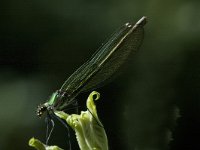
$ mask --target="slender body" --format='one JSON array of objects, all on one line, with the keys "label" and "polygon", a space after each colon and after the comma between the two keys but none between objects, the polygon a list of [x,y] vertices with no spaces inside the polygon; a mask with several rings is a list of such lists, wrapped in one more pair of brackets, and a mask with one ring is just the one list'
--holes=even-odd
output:
[{"label": "slender body", "polygon": [[111,77],[118,69],[128,57],[131,53],[135,53],[139,48],[142,43],[144,34],[144,28],[143,28],[146,23],[146,17],[142,17],[136,24],[127,23],[117,30],[105,44],[97,50],[97,52],[85,63],[76,70],[64,83],[60,89],[53,93],[51,97],[47,102],[43,104],[38,106],[37,113],[38,116],[42,116],[44,112],[48,112],[56,110],[63,110],[67,106],[68,106],[72,103],[74,99],[79,93],[93,89]]}]

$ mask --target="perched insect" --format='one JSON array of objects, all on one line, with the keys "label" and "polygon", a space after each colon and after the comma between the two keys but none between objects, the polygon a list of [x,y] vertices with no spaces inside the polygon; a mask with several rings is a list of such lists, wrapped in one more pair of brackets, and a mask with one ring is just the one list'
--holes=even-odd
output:
[{"label": "perched insect", "polygon": [[[43,104],[38,106],[37,111],[37,116],[41,117],[45,112],[47,115],[47,131],[46,144],[47,144],[54,126],[54,121],[50,118],[56,118],[61,121],[68,130],[69,130],[65,123],[53,113],[57,110],[61,111],[65,109],[69,105],[73,104],[77,95],[85,91],[88,91],[97,87],[108,79],[112,77],[112,76],[124,62],[128,57],[131,53],[135,53],[139,48],[142,43],[144,34],[144,28],[143,28],[146,23],[146,17],[142,17],[136,24],[127,23],[117,30],[105,44],[99,48],[95,54],[85,63],[76,70],[64,83],[60,89],[53,93],[51,97],[48,101]],[[52,127],[49,132],[49,122]],[[71,150],[71,144],[69,140],[69,149]],[[70,140],[70,135],[68,131],[68,137]]]},{"label": "perched insect", "polygon": [[51,97],[48,101],[43,104],[38,106],[37,110],[37,114],[40,118],[46,111],[49,114],[53,113],[56,110],[62,110],[74,102],[74,99],[79,93],[93,89],[106,80],[112,76],[123,63],[131,53],[135,53],[139,48],[142,43],[144,34],[144,30],[143,28],[146,23],[146,17],[142,17],[136,24],[127,23],[117,30],[105,44],[97,50],[97,52],[85,63],[76,70],[64,83],[60,89],[53,93]]}]

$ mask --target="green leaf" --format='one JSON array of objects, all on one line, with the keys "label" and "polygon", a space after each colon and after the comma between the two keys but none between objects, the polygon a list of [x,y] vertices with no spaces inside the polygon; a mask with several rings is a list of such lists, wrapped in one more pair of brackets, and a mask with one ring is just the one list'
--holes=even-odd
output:
[{"label": "green leaf", "polygon": [[42,142],[37,139],[33,138],[32,137],[29,141],[29,146],[33,147],[38,150],[64,150],[62,149],[57,146],[48,146],[42,143]]},{"label": "green leaf", "polygon": [[59,117],[65,120],[69,125],[75,131],[77,140],[80,148],[82,150],[108,150],[108,142],[105,130],[100,120],[99,119],[94,101],[94,100],[98,100],[100,98],[100,94],[97,92],[93,91],[89,96],[86,103],[88,111],[81,111],[81,114],[79,115],[75,114],[69,115],[64,112],[60,111],[56,111],[55,114]]}]

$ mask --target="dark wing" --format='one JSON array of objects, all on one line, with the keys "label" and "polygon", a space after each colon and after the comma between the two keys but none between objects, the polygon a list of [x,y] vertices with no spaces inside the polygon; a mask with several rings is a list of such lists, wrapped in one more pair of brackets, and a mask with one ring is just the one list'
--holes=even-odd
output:
[{"label": "dark wing", "polygon": [[101,49],[94,57],[91,61],[94,63],[101,64],[98,71],[88,82],[81,90],[82,91],[87,91],[96,87],[100,84],[105,81],[113,75],[124,62],[128,57],[131,54],[129,53],[134,54],[139,48],[142,43],[144,32],[143,25],[145,24],[146,18],[142,18],[137,24],[133,26],[132,24],[126,24],[125,26],[129,27],[121,32],[117,32],[112,37]]},{"label": "dark wing", "polygon": [[122,63],[126,60],[130,53],[135,53],[139,48],[142,42],[143,38],[144,31],[143,26],[145,25],[146,21],[146,17],[142,17],[135,25],[128,23],[123,26],[113,34],[111,38],[91,57],[91,59],[84,64],[73,73],[65,82],[62,86],[60,90],[67,93],[68,97],[74,97],[81,92],[88,90],[95,87],[106,80],[107,79],[120,67]]}]

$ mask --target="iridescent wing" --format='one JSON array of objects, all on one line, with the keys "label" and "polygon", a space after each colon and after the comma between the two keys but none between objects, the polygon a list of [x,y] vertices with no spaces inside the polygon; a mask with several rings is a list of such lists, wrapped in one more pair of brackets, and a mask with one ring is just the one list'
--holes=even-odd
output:
[{"label": "iridescent wing", "polygon": [[72,74],[65,82],[62,86],[60,90],[62,92],[66,92],[67,96],[72,98],[72,99],[78,95],[81,92],[87,91],[96,87],[100,84],[105,81],[113,75],[128,57],[131,53],[135,53],[139,48],[142,43],[144,34],[144,28],[143,28],[146,23],[146,17],[142,17],[136,24],[133,24],[127,23],[117,30],[105,44],[97,50],[97,52],[85,63]]}]

